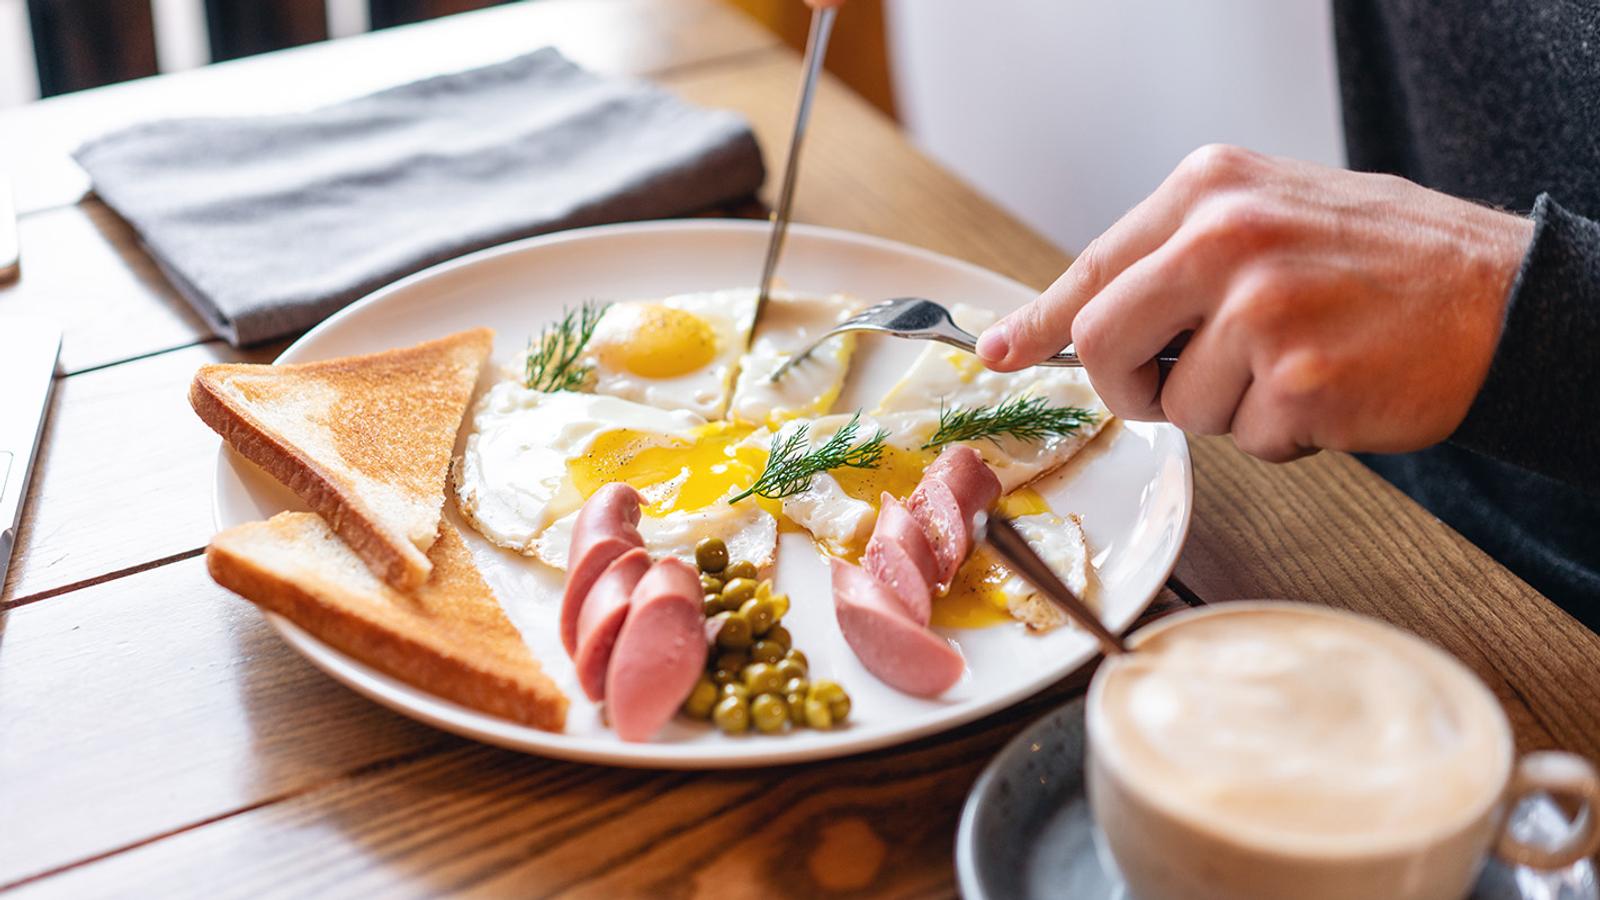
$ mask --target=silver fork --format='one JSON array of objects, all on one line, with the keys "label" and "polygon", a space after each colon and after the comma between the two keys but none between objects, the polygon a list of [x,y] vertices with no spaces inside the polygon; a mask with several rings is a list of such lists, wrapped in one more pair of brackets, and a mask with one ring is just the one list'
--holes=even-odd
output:
[{"label": "silver fork", "polygon": [[[880,333],[902,338],[935,341],[975,353],[977,337],[955,324],[948,310],[937,302],[923,298],[903,297],[884,301],[867,308],[841,323],[783,363],[769,378],[775,383],[791,368],[810,355],[826,340],[841,333],[862,331]],[[1083,365],[1075,352],[1067,350],[1038,362],[1042,366],[1079,367]],[[1169,347],[1156,357],[1159,365],[1168,369],[1178,358],[1178,348]]]}]

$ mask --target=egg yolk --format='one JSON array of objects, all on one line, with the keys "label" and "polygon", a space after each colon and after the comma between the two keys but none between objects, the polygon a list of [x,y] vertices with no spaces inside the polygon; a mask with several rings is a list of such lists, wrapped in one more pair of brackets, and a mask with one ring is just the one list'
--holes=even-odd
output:
[{"label": "egg yolk", "polygon": [[[767,453],[759,448],[739,445],[754,429],[729,422],[715,422],[699,427],[690,439],[670,438],[624,429],[607,432],[596,438],[586,454],[567,463],[575,486],[585,499],[605,483],[622,481],[640,490],[648,500],[643,512],[656,517],[670,512],[703,509],[754,483],[764,467]],[[647,489],[676,481],[675,489],[654,492]]]},{"label": "egg yolk", "polygon": [[900,499],[908,497],[920,480],[924,469],[936,456],[930,451],[901,449],[892,447],[886,447],[878,465],[872,468],[842,468],[831,470],[829,474],[837,481],[844,492],[852,498],[866,502],[877,508],[884,491]]},{"label": "egg yolk", "polygon": [[947,593],[934,599],[930,624],[936,627],[965,628],[982,628],[1014,621],[1008,612],[1007,599],[1001,588],[1010,576],[1009,570],[985,547],[977,547],[957,572]]},{"label": "egg yolk", "polygon": [[716,330],[703,318],[687,311],[658,304],[630,304],[618,306],[607,312],[607,340],[596,349],[601,362],[610,369],[624,371],[646,378],[669,378],[684,375],[704,367],[715,359],[718,350]]}]

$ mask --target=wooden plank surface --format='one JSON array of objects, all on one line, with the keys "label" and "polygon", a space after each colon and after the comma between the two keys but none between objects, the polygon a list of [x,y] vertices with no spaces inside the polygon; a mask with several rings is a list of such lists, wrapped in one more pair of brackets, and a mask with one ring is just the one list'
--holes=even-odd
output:
[{"label": "wooden plank surface", "polygon": [[216,361],[269,361],[283,345],[241,353],[215,341],[58,380],[17,540],[16,554],[0,599],[3,606],[202,548],[214,532],[211,511],[214,463],[220,441],[193,413],[186,399],[187,386],[198,366]]},{"label": "wooden plank surface", "polygon": [[94,90],[0,111],[0,172],[9,172],[17,186],[17,206],[25,212],[75,203],[89,189],[86,175],[70,160],[69,152],[86,139],[135,122],[179,116],[261,114],[309,109],[432,75],[481,66],[550,45],[594,71],[621,74],[651,74],[777,46],[778,39],[741,15],[732,15],[716,0],[540,0],[501,6],[449,18],[291,49],[268,57],[259,56]]},{"label": "wooden plank surface", "polygon": [[1176,576],[1208,602],[1250,598],[1286,598],[1304,600],[1375,616],[1427,637],[1472,667],[1495,692],[1511,717],[1522,749],[1560,747],[1600,759],[1600,638],[1348,455],[1326,453],[1288,465],[1274,466],[1243,456],[1225,439],[1191,439],[1197,488],[1194,520]]},{"label": "wooden plank surface", "polygon": [[198,557],[0,613],[0,830],[0,886],[222,815],[326,784],[385,761],[465,743],[385,710],[326,678],[275,637],[258,612],[211,581]]}]

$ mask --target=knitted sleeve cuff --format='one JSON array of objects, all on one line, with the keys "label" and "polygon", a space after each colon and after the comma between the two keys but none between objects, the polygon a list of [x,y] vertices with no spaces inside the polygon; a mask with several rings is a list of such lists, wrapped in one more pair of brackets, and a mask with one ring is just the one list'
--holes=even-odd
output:
[{"label": "knitted sleeve cuff", "polygon": [[1547,194],[1540,194],[1532,213],[1535,226],[1532,241],[1510,292],[1502,335],[1483,387],[1451,442],[1497,459],[1564,481],[1600,496],[1600,224],[1565,210]]}]

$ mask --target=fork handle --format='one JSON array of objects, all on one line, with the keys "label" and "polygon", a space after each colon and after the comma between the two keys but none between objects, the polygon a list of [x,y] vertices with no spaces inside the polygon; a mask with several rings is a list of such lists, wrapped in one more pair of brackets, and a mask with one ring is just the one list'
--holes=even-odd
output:
[{"label": "fork handle", "polygon": [[[948,325],[943,328],[920,333],[903,335],[907,337],[932,340],[965,350],[976,355],[976,336],[954,325]],[[1066,350],[1034,364],[1039,366],[1081,368],[1085,365],[1074,351]],[[1159,368],[1164,372],[1170,370],[1177,360],[1184,342],[1180,339],[1162,350],[1155,359]]]}]

